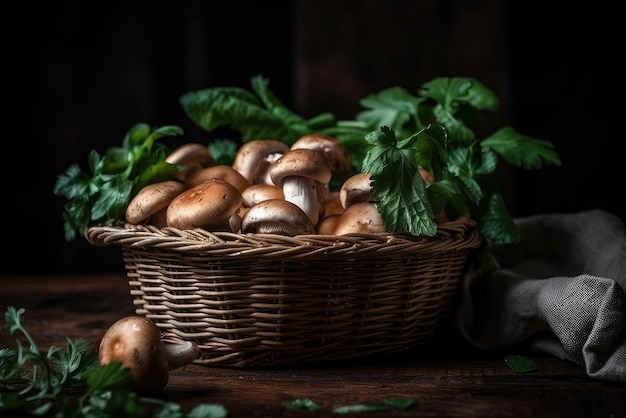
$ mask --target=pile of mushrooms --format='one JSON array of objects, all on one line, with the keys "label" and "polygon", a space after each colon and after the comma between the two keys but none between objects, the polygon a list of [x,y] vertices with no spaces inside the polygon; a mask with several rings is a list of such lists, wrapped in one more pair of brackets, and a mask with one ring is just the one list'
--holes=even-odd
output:
[{"label": "pile of mushrooms", "polygon": [[202,228],[211,231],[227,231],[237,233],[269,233],[293,236],[303,234],[341,235],[352,233],[374,233],[387,232],[387,228],[381,217],[371,196],[371,179],[367,173],[358,173],[344,181],[340,189],[331,191],[329,187],[331,180],[345,177],[351,168],[351,158],[345,145],[335,138],[320,134],[309,134],[298,139],[291,147],[280,141],[272,139],[258,139],[247,141],[239,148],[232,165],[214,164],[209,148],[199,143],[184,144],[169,154],[165,161],[183,167],[177,179],[150,184],[139,191],[130,202],[126,211],[126,222],[133,224],[150,224],[160,228],[168,226],[183,229]]}]

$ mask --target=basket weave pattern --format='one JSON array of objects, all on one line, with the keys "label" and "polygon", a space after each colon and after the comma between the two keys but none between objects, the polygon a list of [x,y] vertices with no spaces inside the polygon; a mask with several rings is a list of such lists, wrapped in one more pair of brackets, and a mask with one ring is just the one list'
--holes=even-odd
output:
[{"label": "basket weave pattern", "polygon": [[429,342],[450,311],[469,251],[479,246],[481,239],[473,221],[461,218],[440,226],[436,237],[428,238],[401,234],[303,235],[294,237],[266,234],[241,234],[132,225],[119,225],[89,228],[84,233],[88,241],[95,246],[121,246],[136,313],[151,319],[168,335],[197,343],[201,353],[196,364],[237,367],[289,365],[355,358],[375,354],[401,351]]}]

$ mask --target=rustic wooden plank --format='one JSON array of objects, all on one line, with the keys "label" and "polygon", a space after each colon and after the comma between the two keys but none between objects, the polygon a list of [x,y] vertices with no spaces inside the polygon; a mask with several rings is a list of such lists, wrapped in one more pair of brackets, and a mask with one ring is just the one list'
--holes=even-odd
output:
[{"label": "rustic wooden plank", "polygon": [[[262,369],[214,367],[192,364],[170,372],[170,381],[160,395],[165,399],[180,403],[185,411],[200,403],[216,403],[224,406],[231,417],[330,417],[334,408],[355,404],[379,404],[387,397],[408,397],[416,403],[407,411],[368,412],[362,416],[381,417],[435,417],[448,416],[465,417],[488,416],[510,417],[563,416],[626,417],[626,385],[594,380],[587,377],[582,366],[543,354],[527,353],[537,363],[538,371],[527,374],[516,374],[504,363],[504,356],[512,352],[483,352],[448,339],[444,335],[430,344],[400,353],[326,364]],[[68,276],[20,278],[4,278],[0,280],[0,309],[5,310],[8,305],[25,308],[24,323],[41,347],[65,345],[67,339],[85,338],[96,346],[109,325],[123,316],[134,313],[125,277],[121,275]],[[282,405],[283,400],[308,398],[322,405],[325,410],[317,411],[290,410]],[[13,346],[13,338],[0,331],[0,347]]]}]

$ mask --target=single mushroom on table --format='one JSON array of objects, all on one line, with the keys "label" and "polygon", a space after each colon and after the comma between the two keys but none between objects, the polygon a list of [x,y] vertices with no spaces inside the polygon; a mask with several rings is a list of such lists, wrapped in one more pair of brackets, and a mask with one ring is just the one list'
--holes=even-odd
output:
[{"label": "single mushroom on table", "polygon": [[231,184],[219,179],[211,179],[188,189],[174,198],[167,208],[166,221],[168,226],[180,229],[188,229],[201,228],[211,231],[225,231],[234,232],[229,222],[231,217],[236,216],[237,212],[243,203],[241,193]]},{"label": "single mushroom on table", "polygon": [[120,318],[107,329],[100,342],[98,354],[99,364],[103,366],[118,361],[122,366],[130,369],[131,375],[130,389],[142,393],[156,393],[163,389],[169,381],[169,371],[191,362],[199,355],[198,347],[189,341],[182,344],[166,344],[162,342],[160,328],[150,319],[136,315]]},{"label": "single mushroom on table", "polygon": [[282,188],[285,200],[295,204],[308,215],[314,226],[320,218],[320,213],[323,209],[323,203],[328,193],[328,183],[333,175],[327,160],[321,152],[307,149],[295,149],[286,153],[273,164],[270,169],[270,175],[274,184]]}]

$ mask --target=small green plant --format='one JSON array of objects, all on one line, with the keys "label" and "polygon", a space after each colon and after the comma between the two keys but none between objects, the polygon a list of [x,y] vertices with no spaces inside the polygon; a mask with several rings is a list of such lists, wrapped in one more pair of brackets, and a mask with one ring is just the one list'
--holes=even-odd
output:
[{"label": "small green plant", "polygon": [[[66,348],[52,346],[45,352],[40,351],[32,337],[22,323],[22,316],[26,310],[8,307],[5,316],[5,330],[11,335],[16,335],[17,350],[0,349],[0,415],[12,413],[29,414],[35,416],[53,416],[69,418],[85,418],[89,417],[110,418],[124,417],[135,418],[153,417],[190,418],[226,418],[226,411],[221,405],[205,404],[196,407],[186,415],[180,411],[180,405],[155,398],[143,397],[128,389],[131,377],[130,369],[122,367],[121,363],[110,363],[104,366],[99,365],[97,351],[91,348],[89,342],[83,339],[72,340],[68,339]],[[16,334],[20,334],[27,340],[27,346],[24,346]]]},{"label": "small green plant", "polygon": [[518,355],[506,355],[505,360],[506,364],[516,373],[529,373],[537,371],[537,366],[533,360],[526,356]]}]

